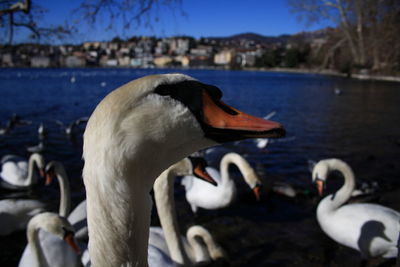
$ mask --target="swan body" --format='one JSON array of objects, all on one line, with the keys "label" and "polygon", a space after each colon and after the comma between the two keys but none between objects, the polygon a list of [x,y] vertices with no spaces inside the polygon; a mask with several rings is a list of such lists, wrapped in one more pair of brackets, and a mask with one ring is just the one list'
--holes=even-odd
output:
[{"label": "swan body", "polygon": [[78,204],[73,211],[69,214],[68,219],[68,220],[73,226],[76,230],[75,234],[75,238],[78,240],[87,240],[88,238],[87,216],[86,208],[87,204],[86,205],[86,200],[84,200]]},{"label": "swan body", "polygon": [[60,189],[60,197],[59,214],[65,217],[67,217],[68,221],[72,224],[75,230],[75,238],[78,240],[85,239],[85,241],[88,237],[87,223],[86,219],[87,215],[86,210],[86,200],[84,200],[79,204],[75,208],[70,214],[70,210],[71,203],[70,192],[69,180],[63,164],[57,161],[52,161],[46,165],[46,185],[52,182],[54,176],[56,176],[58,180]]},{"label": "swan body", "polygon": [[272,186],[271,190],[276,193],[283,195],[287,197],[294,198],[297,196],[297,193],[295,189],[292,185],[286,183],[276,182],[272,184]]},{"label": "swan body", "polygon": [[0,235],[6,235],[10,234],[15,231],[25,229],[30,219],[34,216],[45,210],[46,206],[43,202],[37,200],[25,199],[7,199],[3,200],[0,200]]},{"label": "swan body", "polygon": [[47,129],[45,128],[43,123],[42,122],[39,126],[38,131],[38,138],[41,142],[42,141],[47,137],[48,133],[47,134]]},{"label": "swan body", "polygon": [[[269,143],[269,138],[256,138],[255,137],[254,142],[259,149],[265,149]],[[265,116],[263,118],[267,120],[272,118],[276,113],[276,111],[273,111],[271,112]]]},{"label": "swan body", "polygon": [[[214,240],[209,231],[200,225],[193,225],[186,231],[186,237],[180,235],[180,241],[183,245],[184,251],[191,262],[184,264],[187,266],[203,263],[210,263],[210,261],[219,259],[225,257],[225,252]],[[150,227],[149,244],[149,253],[151,246],[153,255],[159,254],[157,261],[154,256],[151,262],[149,254],[149,266],[164,266],[164,264],[168,265],[170,263],[180,266],[181,265],[173,260],[169,251],[164,231],[161,227]]]},{"label": "swan body", "polygon": [[317,208],[317,219],[323,231],[338,243],[358,250],[363,258],[375,257],[380,256],[387,258],[397,257],[398,249],[397,244],[400,228],[400,213],[392,209],[380,205],[359,203],[353,204],[345,204],[351,196],[355,186],[355,180],[354,175],[350,167],[344,162],[338,159],[327,159],[319,162],[315,165],[312,176],[318,187],[318,191],[322,193],[324,183],[330,171],[337,170],[342,172],[345,180],[344,185],[337,192],[322,199]]},{"label": "swan body", "polygon": [[20,116],[14,113],[7,122],[5,127],[0,128],[0,135],[4,135],[10,133],[17,125],[30,124],[30,122],[29,121],[25,121],[21,120]]},{"label": "swan body", "polygon": [[[35,216],[30,221],[28,225],[27,235],[28,239],[28,245],[23,254],[18,266],[21,267],[64,266],[79,266],[80,263],[74,264],[70,262],[60,262],[59,258],[65,258],[69,255],[76,254],[80,251],[73,239],[73,228],[65,218],[54,213],[46,212]],[[64,240],[68,245],[66,250],[60,250],[58,246],[53,246],[53,242],[48,242],[52,240]],[[39,237],[45,233],[55,238],[56,239],[44,239]],[[79,258],[75,257],[75,261]]]},{"label": "swan body", "polygon": [[198,207],[206,209],[218,209],[226,207],[232,203],[236,196],[236,187],[234,182],[230,177],[228,170],[230,164],[235,164],[239,169],[245,181],[254,191],[258,199],[259,197],[259,188],[262,183],[252,167],[250,165],[242,156],[236,153],[228,153],[221,159],[220,166],[221,173],[216,169],[209,167],[205,168],[212,178],[217,182],[218,186],[213,186],[201,180],[195,179],[191,176],[187,176],[182,179],[182,185],[184,185],[186,192],[186,198],[190,205],[193,212],[197,212]]},{"label": "swan body", "polygon": [[[46,231],[38,230],[37,240],[44,249],[44,254],[51,266],[69,266],[71,267],[80,266],[80,257],[71,249],[67,243],[63,242],[63,240],[52,234]],[[70,207],[70,191],[68,178],[65,170],[62,164],[57,161],[51,161],[46,166],[46,184],[50,183],[53,176],[56,176],[60,187],[60,196],[59,215],[64,218],[69,215]],[[32,262],[34,255],[27,245],[21,258],[21,262]],[[72,224],[65,219],[69,225]],[[19,266],[25,266],[24,264]]]},{"label": "swan body", "polygon": [[31,146],[27,147],[27,151],[31,153],[43,153],[45,151],[46,147],[43,140],[40,140],[38,144],[36,145]]},{"label": "swan body", "polygon": [[19,188],[21,189],[30,187],[38,181],[38,175],[35,170],[35,165],[39,170],[39,172],[43,173],[45,163],[43,158],[40,154],[34,153],[29,158],[29,162],[17,156],[11,155],[7,155],[2,158],[1,162],[2,166],[0,176],[3,182],[13,188]]},{"label": "swan body", "polygon": [[80,124],[83,124],[87,122],[88,121],[88,117],[82,117],[78,119],[69,123],[67,127],[62,121],[56,120],[55,121],[60,127],[65,134],[70,138],[73,138],[77,134]]},{"label": "swan body", "polygon": [[113,91],[102,100],[89,119],[84,135],[83,155],[85,160],[83,174],[87,195],[87,217],[88,221],[90,258],[94,266],[147,266],[147,258],[151,205],[149,193],[157,176],[169,166],[197,150],[220,143],[255,137],[281,137],[285,132],[280,124],[256,118],[229,107],[220,101],[222,94],[218,88],[201,83],[190,77],[182,74],[164,74],[147,76],[133,81]]}]

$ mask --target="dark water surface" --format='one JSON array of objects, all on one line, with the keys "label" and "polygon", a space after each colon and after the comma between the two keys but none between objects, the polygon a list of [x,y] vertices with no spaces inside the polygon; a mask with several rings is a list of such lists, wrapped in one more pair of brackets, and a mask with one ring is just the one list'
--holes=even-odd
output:
[{"label": "dark water surface", "polygon": [[[251,140],[225,145],[207,156],[210,165],[217,166],[220,158],[226,151],[235,151],[243,154],[262,177],[266,185],[263,200],[257,203],[233,168],[239,191],[238,199],[231,207],[217,211],[202,211],[194,217],[185,201],[183,188],[176,186],[178,214],[183,232],[191,224],[198,223],[207,227],[227,252],[231,266],[350,266],[359,262],[358,253],[337,245],[322,233],[315,219],[315,208],[318,202],[311,181],[307,161],[335,157],[341,158],[351,165],[359,181],[378,181],[381,188],[381,203],[399,210],[400,138],[400,83],[361,81],[316,75],[257,72],[199,70],[178,70],[203,82],[218,86],[224,92],[223,101],[252,115],[262,116],[276,110],[273,120],[281,122],[287,130],[287,137],[270,143],[267,149],[259,150]],[[1,69],[0,74],[0,121],[2,126],[14,112],[24,119],[32,121],[31,125],[19,126],[8,135],[0,136],[0,156],[13,153],[28,158],[26,148],[38,143],[37,130],[39,123],[43,122],[48,132],[45,155],[47,161],[58,160],[64,163],[71,181],[73,204],[79,203],[84,197],[84,190],[81,178],[82,160],[81,137],[74,141],[68,140],[54,120],[59,120],[67,124],[83,116],[89,116],[101,99],[111,91],[126,82],[145,75],[157,73],[178,72],[174,70],[93,69]],[[12,266],[16,264],[25,245],[24,232],[0,238],[0,256],[1,266]],[[268,193],[268,185],[275,181],[283,181],[294,185],[307,196],[291,199]],[[40,186],[33,195],[57,205],[59,195],[57,184],[48,188]],[[339,88],[342,93],[336,96],[333,88]],[[3,191],[0,198],[9,197]],[[153,217],[153,223],[157,225],[157,219]],[[75,82],[71,82],[71,77],[75,77]],[[337,186],[342,184],[339,178]]]}]

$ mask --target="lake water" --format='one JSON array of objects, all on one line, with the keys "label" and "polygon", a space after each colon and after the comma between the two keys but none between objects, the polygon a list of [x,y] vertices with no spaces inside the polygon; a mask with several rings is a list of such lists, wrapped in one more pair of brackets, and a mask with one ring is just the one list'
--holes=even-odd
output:
[{"label": "lake water", "polygon": [[[129,81],[145,75],[157,73],[180,72],[187,74],[203,82],[218,86],[223,92],[223,101],[250,114],[262,117],[271,112],[277,112],[272,119],[284,124],[288,137],[270,142],[267,149],[258,149],[252,140],[224,145],[206,157],[212,166],[217,166],[221,156],[228,151],[235,151],[244,155],[261,176],[266,185],[279,181],[290,183],[304,192],[314,193],[307,161],[335,157],[341,158],[351,165],[359,181],[378,181],[384,196],[399,189],[400,159],[400,83],[361,81],[320,75],[265,72],[202,70],[72,69],[1,69],[0,74],[0,121],[3,125],[14,112],[26,120],[33,121],[30,125],[19,126],[8,135],[0,136],[0,156],[13,153],[28,158],[27,147],[38,144],[37,127],[43,122],[48,134],[44,155],[47,160],[58,160],[64,163],[71,181],[73,203],[77,203],[84,198],[84,189],[81,180],[82,159],[81,139],[70,142],[54,120],[59,120],[66,124],[81,117],[89,116],[101,99],[112,90]],[[320,255],[319,242],[332,246],[332,242],[321,233],[314,216],[315,201],[291,200],[277,196],[267,197],[259,203],[255,202],[239,177],[235,177],[240,191],[238,200],[232,207],[219,211],[202,211],[194,218],[184,200],[182,187],[176,186],[178,212],[182,219],[182,229],[195,222],[203,224],[215,233],[217,240],[227,249],[232,266],[239,266],[250,263],[254,266],[277,265],[307,265],[322,266],[329,257]],[[1,238],[1,262],[10,263],[17,261],[24,245],[24,233],[18,233],[7,238]],[[57,184],[47,188],[40,187],[34,195],[51,202],[57,203],[58,193]],[[337,252],[332,261],[342,264],[339,258],[342,254],[355,261],[358,255],[341,247],[334,247]],[[398,204],[388,200],[385,204],[399,209]],[[335,88],[340,89],[341,95],[334,94]],[[293,256],[292,249],[300,249],[298,253]],[[315,240],[308,238],[310,233],[316,236]],[[1,198],[7,197],[6,192],[1,192]]]}]

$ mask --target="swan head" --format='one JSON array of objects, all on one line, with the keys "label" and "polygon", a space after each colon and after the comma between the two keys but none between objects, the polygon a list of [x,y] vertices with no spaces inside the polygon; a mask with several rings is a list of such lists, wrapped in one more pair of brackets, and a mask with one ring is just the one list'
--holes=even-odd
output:
[{"label": "swan head", "polygon": [[262,184],[256,184],[252,189],[257,201],[260,201],[261,198],[261,194]]},{"label": "swan head", "polygon": [[207,164],[207,163],[204,158],[200,157],[192,156],[190,156],[185,158],[173,166],[175,171],[176,175],[181,176],[185,176],[190,175],[210,183],[216,186],[217,182],[212,178],[206,170]]},{"label": "swan head", "polygon": [[39,174],[41,177],[45,177],[45,162],[44,158],[41,154],[37,153],[33,153],[28,160],[33,161],[33,162],[36,166],[39,172]]},{"label": "swan head", "polygon": [[76,243],[74,239],[74,230],[70,223],[63,217],[55,213],[49,212],[45,212],[37,215],[32,218],[28,224],[28,228],[35,229],[41,228],[43,230],[57,236],[65,241],[75,252],[79,254],[80,250]]},{"label": "swan head", "polygon": [[[256,137],[282,137],[285,133],[284,128],[278,123],[251,116],[227,105],[221,101],[222,93],[217,87],[202,83],[189,76],[181,74],[164,74],[147,76],[133,81],[113,91],[101,101],[89,119],[84,136],[84,150],[85,166],[99,166],[109,164],[116,167],[107,169],[118,172],[130,172],[133,160],[140,165],[144,166],[152,162],[158,162],[147,174],[156,178],[162,170],[197,150],[220,143]],[[150,190],[153,182],[149,182],[147,186]]]},{"label": "swan head", "polygon": [[50,185],[57,174],[58,173],[65,172],[65,170],[62,164],[63,163],[61,163],[57,161],[50,161],[46,166],[44,170],[45,174],[45,185]]},{"label": "swan head", "polygon": [[317,187],[318,193],[322,196],[323,193],[326,186],[326,181],[330,172],[337,170],[341,171],[342,173],[345,169],[354,179],[354,175],[350,167],[347,163],[340,159],[335,158],[332,158],[328,159],[321,160],[317,163],[316,163],[312,171],[312,179],[313,183],[315,183]]},{"label": "swan head", "polygon": [[318,193],[321,197],[323,194],[326,183],[326,181],[329,171],[329,165],[326,161],[322,160],[315,164],[315,165],[312,171],[312,182],[316,185]]}]

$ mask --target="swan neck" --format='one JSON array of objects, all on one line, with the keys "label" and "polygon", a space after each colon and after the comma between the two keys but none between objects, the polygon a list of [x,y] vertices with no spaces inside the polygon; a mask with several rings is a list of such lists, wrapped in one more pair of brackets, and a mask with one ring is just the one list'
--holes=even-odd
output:
[{"label": "swan neck", "polygon": [[28,226],[27,236],[28,242],[34,262],[37,265],[33,267],[48,267],[48,264],[44,255],[39,239],[39,230],[40,230],[39,226],[34,223],[31,221]]},{"label": "swan neck", "polygon": [[27,179],[25,181],[25,185],[28,186],[32,184],[33,183],[34,169],[34,164],[38,165],[37,159],[33,156],[34,155],[30,156],[28,163],[28,172]]},{"label": "swan neck", "polygon": [[176,176],[173,166],[162,173],[156,180],[154,184],[154,195],[158,214],[160,219],[160,223],[163,229],[171,259],[176,263],[186,266],[192,265],[184,248],[177,220],[174,197],[174,183]]},{"label": "swan neck", "polygon": [[[224,257],[224,252],[222,248],[217,245],[209,231],[205,228],[199,225],[194,225],[188,229],[186,236],[189,243],[193,249],[196,258],[196,262],[209,262],[211,259],[216,260],[220,258]],[[199,239],[203,240],[201,243]]]},{"label": "swan neck", "polygon": [[62,166],[57,169],[57,177],[60,189],[60,198],[59,215],[65,217],[69,216],[71,204],[69,180],[65,170]]},{"label": "swan neck", "polygon": [[[137,172],[132,170],[124,173],[117,172],[125,167],[115,168],[118,171],[105,172],[98,168],[87,168],[92,164],[85,164],[84,174],[85,180],[84,179],[87,195],[87,216],[89,236],[89,249],[91,258],[92,266],[147,266],[147,255],[149,232],[151,209],[151,200],[148,187],[138,182],[141,177],[144,177],[150,181],[155,181],[150,178],[154,176],[150,173],[147,175],[142,171]],[[94,162],[92,166],[99,166]]]},{"label": "swan neck", "polygon": [[197,236],[188,236],[187,239],[190,246],[194,254],[195,260],[196,263],[203,262],[209,262],[210,260],[209,253],[207,252],[207,248],[201,243],[202,242],[195,237]]},{"label": "swan neck", "polygon": [[230,153],[225,155],[221,161],[220,165],[222,181],[226,181],[230,180],[230,176],[228,170],[229,164],[233,164],[237,166],[245,181],[252,189],[257,183],[261,183],[257,177],[254,171],[254,170],[250,165],[243,157],[238,154],[234,153]]},{"label": "swan neck", "polygon": [[331,198],[331,207],[332,209],[336,209],[343,205],[351,197],[351,193],[352,193],[355,187],[355,177],[353,172],[349,166],[345,163],[341,161],[332,161],[330,164],[330,169],[331,171],[335,170],[339,171],[343,174],[344,178],[344,183],[342,187],[334,194],[327,197]]},{"label": "swan neck", "polygon": [[228,183],[231,179],[229,173],[229,165],[233,163],[233,162],[230,157],[224,156],[224,157],[221,161],[220,165],[221,179],[221,183],[224,184]]}]

